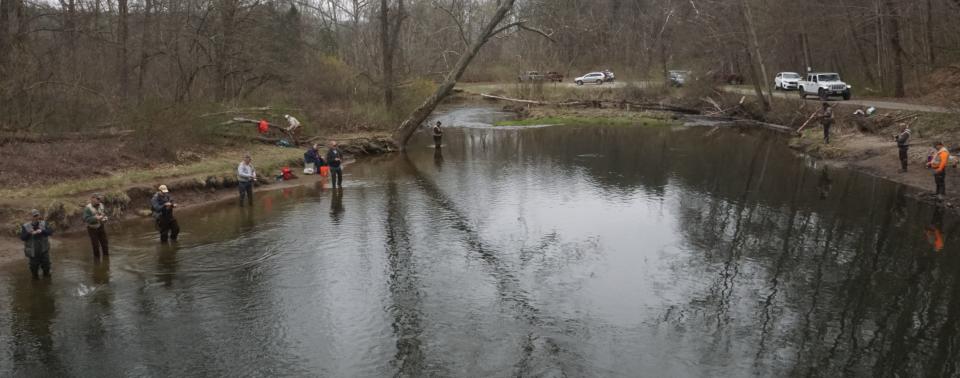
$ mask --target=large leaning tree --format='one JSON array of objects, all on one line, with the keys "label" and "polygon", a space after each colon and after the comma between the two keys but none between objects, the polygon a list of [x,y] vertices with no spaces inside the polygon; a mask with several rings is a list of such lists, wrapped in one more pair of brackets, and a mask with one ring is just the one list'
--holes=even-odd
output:
[{"label": "large leaning tree", "polygon": [[[540,30],[527,25],[528,21],[521,17],[511,17],[510,21],[504,22],[514,9],[515,0],[498,0],[496,10],[490,20],[484,25],[476,39],[469,43],[452,70],[447,73],[444,80],[432,95],[430,96],[407,117],[393,133],[392,137],[401,150],[405,149],[409,140],[419,127],[430,115],[439,103],[449,95],[458,81],[485,43],[498,34],[511,29],[516,28],[537,33],[549,39],[550,35]],[[466,36],[460,35],[466,42]]]}]

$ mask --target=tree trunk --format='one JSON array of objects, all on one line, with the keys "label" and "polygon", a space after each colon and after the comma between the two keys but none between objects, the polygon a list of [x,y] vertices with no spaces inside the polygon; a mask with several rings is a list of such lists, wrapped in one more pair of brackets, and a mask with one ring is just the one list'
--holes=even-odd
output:
[{"label": "tree trunk", "polygon": [[118,0],[118,17],[119,15],[118,36],[119,41],[118,61],[120,80],[120,90],[121,96],[126,97],[129,89],[129,83],[128,51],[127,45],[128,39],[128,0]]},{"label": "tree trunk", "polygon": [[14,12],[13,5],[14,0],[0,0],[0,77],[9,77],[4,73],[9,59],[12,43],[12,37],[10,31],[10,21]]},{"label": "tree trunk", "polygon": [[382,84],[383,88],[384,104],[388,109],[392,107],[393,101],[393,69],[392,65],[393,61],[393,50],[390,45],[389,24],[389,17],[388,0],[381,0],[380,15],[382,69]]},{"label": "tree trunk", "polygon": [[802,52],[804,63],[804,74],[805,74],[811,71],[813,66],[811,61],[809,47],[809,43],[807,34],[805,31],[800,34],[800,39]]},{"label": "tree trunk", "polygon": [[768,78],[763,60],[758,38],[754,24],[752,20],[752,13],[749,5],[748,0],[741,0],[742,9],[749,35],[750,35],[751,46],[747,48],[749,59],[750,57],[754,80],[753,81],[754,87],[756,94],[760,99],[764,111],[770,111],[770,99],[762,92],[765,86],[769,95],[772,97],[771,89],[767,83]]},{"label": "tree trunk", "polygon": [[144,0],[144,18],[142,26],[141,39],[141,49],[140,60],[138,66],[137,91],[137,99],[138,103],[142,103],[145,97],[144,88],[144,83],[149,61],[148,48],[151,44],[152,38],[150,38],[153,34],[150,29],[153,7],[153,0]]},{"label": "tree trunk", "polygon": [[875,25],[876,43],[877,73],[878,81],[882,92],[886,88],[885,71],[883,65],[883,36],[884,32],[883,17],[881,6],[881,0],[876,0],[875,5],[876,21]]},{"label": "tree trunk", "polygon": [[215,64],[217,77],[216,100],[221,102],[227,99],[227,91],[229,71],[229,61],[233,46],[236,12],[238,7],[237,0],[220,0],[220,23],[221,31],[216,46],[216,60]]},{"label": "tree trunk", "polygon": [[393,138],[400,149],[404,150],[409,140],[419,127],[429,116],[440,102],[448,96],[473,59],[484,45],[495,33],[497,27],[513,7],[516,0],[501,0],[497,9],[490,20],[483,28],[478,37],[460,57],[453,70],[448,73],[443,82],[434,93],[430,96],[403,121],[393,134]]},{"label": "tree trunk", "polygon": [[395,83],[394,68],[393,64],[399,41],[399,37],[404,19],[406,17],[403,0],[398,0],[398,4],[396,13],[393,17],[393,24],[390,23],[389,10],[388,6],[389,0],[381,0],[380,15],[382,70],[382,80],[384,100],[384,104],[388,109],[392,108],[394,101],[394,92]]},{"label": "tree trunk", "polygon": [[890,15],[890,40],[893,51],[894,65],[894,96],[899,98],[905,96],[903,73],[903,51],[901,43],[899,14],[894,0],[886,0],[886,4],[889,9]]},{"label": "tree trunk", "polygon": [[930,69],[931,70],[936,67],[936,59],[934,39],[934,31],[933,0],[926,0],[926,21],[925,30],[927,53],[928,54],[927,58]]},{"label": "tree trunk", "polygon": [[[868,54],[861,44],[863,40],[858,32],[854,23],[847,23],[847,29],[850,35],[854,49],[861,62],[864,74],[870,85],[874,86],[878,83],[871,70]],[[853,19],[852,13],[848,13],[848,18]]]}]

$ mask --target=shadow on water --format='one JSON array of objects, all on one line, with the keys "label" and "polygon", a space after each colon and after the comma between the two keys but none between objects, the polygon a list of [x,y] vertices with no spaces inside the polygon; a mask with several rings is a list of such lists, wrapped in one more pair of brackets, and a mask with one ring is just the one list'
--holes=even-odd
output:
[{"label": "shadow on water", "polygon": [[393,364],[399,371],[399,376],[408,377],[422,376],[425,363],[420,336],[423,332],[421,306],[421,285],[418,281],[417,267],[413,260],[413,251],[408,227],[406,221],[407,212],[405,204],[400,200],[398,187],[392,171],[389,175],[386,192],[386,245],[388,256],[388,264],[390,271],[388,284],[393,305],[389,309],[394,318],[391,324],[395,335],[397,349]]},{"label": "shadow on water", "polygon": [[[566,333],[578,327],[575,320],[558,320],[543,312],[533,305],[528,292],[523,289],[521,281],[514,273],[515,269],[507,262],[500,257],[504,254],[495,247],[484,242],[479,233],[471,224],[470,219],[466,214],[457,208],[456,202],[449,197],[432,181],[420,171],[407,155],[400,161],[405,167],[404,171],[411,173],[417,186],[432,201],[439,211],[447,215],[441,219],[450,223],[437,225],[450,227],[460,232],[463,243],[468,247],[468,251],[476,254],[490,267],[492,276],[496,280],[497,292],[502,303],[507,304],[514,311],[516,316],[524,320],[530,328],[525,336],[521,337],[521,353],[515,366],[515,375],[520,376],[530,375],[532,355],[538,351],[544,353],[551,361],[551,366],[558,367],[559,371],[553,373],[564,375],[580,375],[575,366],[569,366],[565,363],[569,357],[563,355],[572,352],[565,350],[552,340],[550,336],[539,330],[546,327],[556,328],[562,325]],[[433,223],[442,220],[434,218]],[[545,374],[541,370],[536,374]]]}]

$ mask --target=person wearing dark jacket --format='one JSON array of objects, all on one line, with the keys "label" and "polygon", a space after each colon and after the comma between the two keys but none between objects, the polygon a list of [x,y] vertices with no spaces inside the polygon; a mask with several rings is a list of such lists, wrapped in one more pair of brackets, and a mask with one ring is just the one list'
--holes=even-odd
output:
[{"label": "person wearing dark jacket", "polygon": [[334,188],[338,187],[342,188],[342,155],[339,149],[336,141],[330,141],[326,158],[326,162],[329,167],[330,171],[332,186]]},{"label": "person wearing dark jacket", "polygon": [[173,212],[176,205],[173,199],[169,194],[169,190],[166,185],[160,185],[157,193],[155,193],[151,200],[152,213],[155,219],[157,228],[160,234],[160,242],[165,244],[168,240],[177,241],[180,230],[179,226],[174,216]]},{"label": "person wearing dark jacket", "polygon": [[443,132],[441,128],[441,122],[437,121],[432,130],[432,134],[436,150],[441,148]]},{"label": "person wearing dark jacket", "polygon": [[823,102],[821,110],[819,112],[819,119],[821,124],[823,128],[824,138],[824,143],[829,144],[830,133],[830,129],[834,121],[833,111],[831,107],[827,102]]},{"label": "person wearing dark jacket", "polygon": [[29,260],[29,269],[34,279],[38,279],[40,270],[42,269],[44,276],[51,277],[51,264],[49,254],[49,238],[53,233],[53,229],[42,219],[42,215],[37,209],[31,211],[31,221],[21,225],[20,238],[24,243],[24,251],[25,255]]},{"label": "person wearing dark jacket", "polygon": [[318,148],[318,144],[313,144],[311,148],[306,151],[304,155],[305,169],[310,168],[315,174],[319,174],[320,167],[324,165],[324,161],[321,157]]},{"label": "person wearing dark jacket", "polygon": [[894,136],[899,152],[899,157],[901,164],[901,173],[907,172],[908,166],[908,157],[909,141],[911,134],[909,127],[903,122],[900,126],[900,133]]}]

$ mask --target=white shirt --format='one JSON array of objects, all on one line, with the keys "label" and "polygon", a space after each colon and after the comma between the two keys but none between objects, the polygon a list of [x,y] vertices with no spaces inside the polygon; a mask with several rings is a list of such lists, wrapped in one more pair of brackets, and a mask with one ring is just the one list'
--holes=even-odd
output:
[{"label": "white shirt", "polygon": [[300,126],[300,122],[295,118],[291,116],[287,116],[287,118],[289,125],[288,130],[293,130],[299,127]]},{"label": "white shirt", "polygon": [[251,164],[247,164],[243,162],[241,162],[237,169],[238,175],[238,180],[245,182],[250,180],[255,179],[256,175],[255,169]]}]

